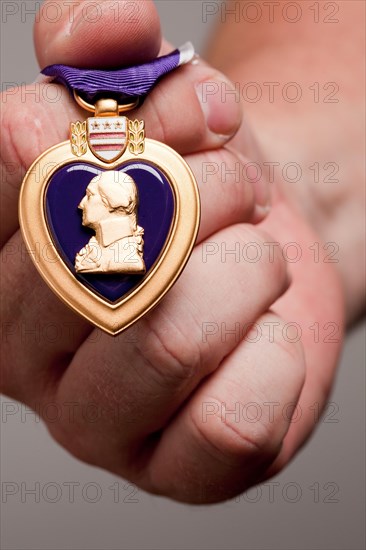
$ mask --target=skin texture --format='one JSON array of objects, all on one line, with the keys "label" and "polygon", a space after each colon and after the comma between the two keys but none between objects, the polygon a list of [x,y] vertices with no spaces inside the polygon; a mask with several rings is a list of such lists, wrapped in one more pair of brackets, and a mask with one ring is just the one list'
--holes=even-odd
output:
[{"label": "skin texture", "polygon": [[[322,240],[297,200],[292,198],[280,180],[271,183],[272,207],[268,215],[268,186],[263,178],[259,181],[241,169],[238,176],[220,171],[203,178],[203,167],[210,163],[220,167],[246,166],[249,160],[274,159],[267,146],[261,154],[246,120],[241,124],[241,105],[234,100],[222,101],[219,93],[212,96],[211,110],[199,100],[204,82],[228,85],[225,77],[200,60],[166,77],[134,116],[145,119],[148,136],[163,141],[185,155],[199,182],[202,202],[202,220],[197,244],[185,271],[167,297],[136,326],[114,339],[95,330],[65,307],[42,282],[28,256],[22,253],[16,211],[22,173],[43,150],[67,138],[69,122],[84,117],[64,92],[58,105],[21,102],[21,90],[9,97],[3,110],[2,248],[2,314],[7,331],[2,351],[1,391],[42,412],[46,404],[55,401],[64,412],[58,422],[47,422],[51,435],[75,457],[123,476],[148,491],[191,503],[215,502],[230,498],[283,468],[305,441],[317,423],[314,407],[321,412],[329,394],[341,345],[344,320],[344,281],[319,246],[319,258],[314,259],[313,244]],[[157,21],[153,4],[148,1],[129,31],[138,38],[130,49],[124,31],[116,32],[107,10],[102,23],[112,30],[103,36],[95,23],[92,42],[83,39],[92,33],[85,21],[70,31],[68,21],[51,30],[43,20],[35,26],[36,49],[41,65],[60,62],[86,67],[95,53],[100,67],[110,65],[110,45],[120,63],[141,61],[169,48],[149,21]],[[36,318],[44,327],[56,320],[63,329],[57,341],[24,336],[22,329],[34,327]],[[40,128],[32,142],[16,129],[19,119]],[[258,261],[243,260],[242,248],[249,243],[261,253]],[[302,255],[296,263],[287,259],[293,255],[287,243],[295,242]],[[92,422],[85,412],[91,403],[98,409],[97,419]],[[229,68],[233,78],[243,80],[242,68]],[[241,257],[221,252],[239,246]],[[207,256],[207,249],[214,244],[220,252]],[[238,135],[228,148],[223,146],[238,129]],[[263,144],[262,127],[258,123],[257,140]],[[330,340],[328,324],[332,322],[335,333]],[[149,44],[149,51],[138,49],[140,43]],[[313,336],[316,322],[320,332],[318,339]],[[225,67],[225,57],[214,62]],[[175,105],[190,105],[189,112]],[[239,415],[227,413],[239,408]],[[299,142],[299,151],[307,145]],[[297,404],[296,416],[290,417]]]},{"label": "skin texture", "polygon": [[[282,168],[288,161],[300,164],[303,177],[297,183],[276,179],[283,194],[295,205],[325,243],[335,242],[338,247],[335,266],[340,274],[345,300],[347,322],[355,321],[364,311],[365,297],[365,207],[364,165],[365,137],[364,127],[365,113],[365,66],[364,62],[365,30],[361,22],[365,19],[365,4],[356,0],[344,0],[334,4],[318,3],[319,15],[314,14],[314,4],[303,5],[300,20],[296,23],[287,22],[284,14],[293,19],[297,14],[286,11],[284,2],[274,9],[272,24],[267,10],[256,24],[247,23],[242,16],[237,24],[232,16],[226,22],[218,25],[207,51],[207,57],[212,64],[224,71],[242,90],[246,82],[262,83],[262,100],[255,102],[243,101],[246,116],[254,129],[265,159],[279,162]],[[290,98],[301,92],[301,100],[294,102],[282,100],[286,84],[292,82],[297,84],[299,92],[292,87],[287,89]],[[319,162],[320,170],[318,181],[310,167]],[[269,100],[269,87],[265,82],[277,83]],[[242,132],[238,132],[235,144],[241,143]],[[336,173],[331,176],[332,169],[327,163],[335,165]],[[254,93],[252,89],[247,91],[249,96]],[[242,2],[242,11],[248,2]],[[248,12],[249,19],[254,13]],[[229,1],[228,9],[233,8]]]}]

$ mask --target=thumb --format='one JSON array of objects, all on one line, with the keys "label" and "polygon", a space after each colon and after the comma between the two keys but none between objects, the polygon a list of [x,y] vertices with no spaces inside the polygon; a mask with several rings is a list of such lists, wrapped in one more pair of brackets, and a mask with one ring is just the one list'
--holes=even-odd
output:
[{"label": "thumb", "polygon": [[39,64],[42,68],[50,64],[63,64],[85,68],[110,68],[133,63],[141,63],[151,60],[158,54],[161,44],[161,33],[159,17],[152,0],[136,1],[132,2],[128,0],[102,0],[94,1],[86,0],[71,2],[46,0],[42,5],[36,18],[34,32],[35,48]]}]

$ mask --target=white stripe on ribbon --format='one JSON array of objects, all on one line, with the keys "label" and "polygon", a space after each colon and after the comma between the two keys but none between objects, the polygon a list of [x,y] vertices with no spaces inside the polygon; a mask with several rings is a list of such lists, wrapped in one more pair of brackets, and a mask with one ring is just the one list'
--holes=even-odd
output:
[{"label": "white stripe on ribbon", "polygon": [[195,54],[194,46],[191,42],[187,42],[179,48],[178,49],[180,53],[180,56],[178,66],[185,64],[192,60]]}]

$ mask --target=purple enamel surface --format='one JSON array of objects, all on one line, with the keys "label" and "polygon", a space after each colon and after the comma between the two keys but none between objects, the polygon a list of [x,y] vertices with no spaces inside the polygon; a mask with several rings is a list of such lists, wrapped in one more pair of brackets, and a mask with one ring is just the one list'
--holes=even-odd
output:
[{"label": "purple enamel surface", "polygon": [[142,282],[160,255],[170,231],[174,214],[174,196],[168,180],[162,172],[152,165],[146,162],[129,162],[122,165],[118,170],[128,173],[134,180],[138,188],[139,196],[138,224],[144,228],[144,259],[146,267],[146,275],[100,274],[84,274],[76,273],[74,266],[75,257],[77,253],[95,233],[82,225],[82,215],[78,206],[91,179],[104,171],[91,164],[79,162],[63,166],[52,177],[47,187],[45,202],[47,222],[54,242],[60,254],[68,267],[78,280],[95,292],[111,302],[117,301]]}]

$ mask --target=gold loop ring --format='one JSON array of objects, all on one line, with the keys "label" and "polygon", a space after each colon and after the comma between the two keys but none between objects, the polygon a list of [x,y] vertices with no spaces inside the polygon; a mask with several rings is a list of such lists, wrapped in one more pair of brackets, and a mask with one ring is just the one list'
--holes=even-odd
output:
[{"label": "gold loop ring", "polygon": [[[86,101],[80,96],[76,90],[73,90],[73,94],[75,99],[79,106],[81,106],[81,107],[89,112],[95,113],[96,109],[95,105],[91,104]],[[121,112],[132,110],[137,107],[139,103],[139,99],[138,98],[132,102],[125,104],[118,104],[118,111]]]}]

